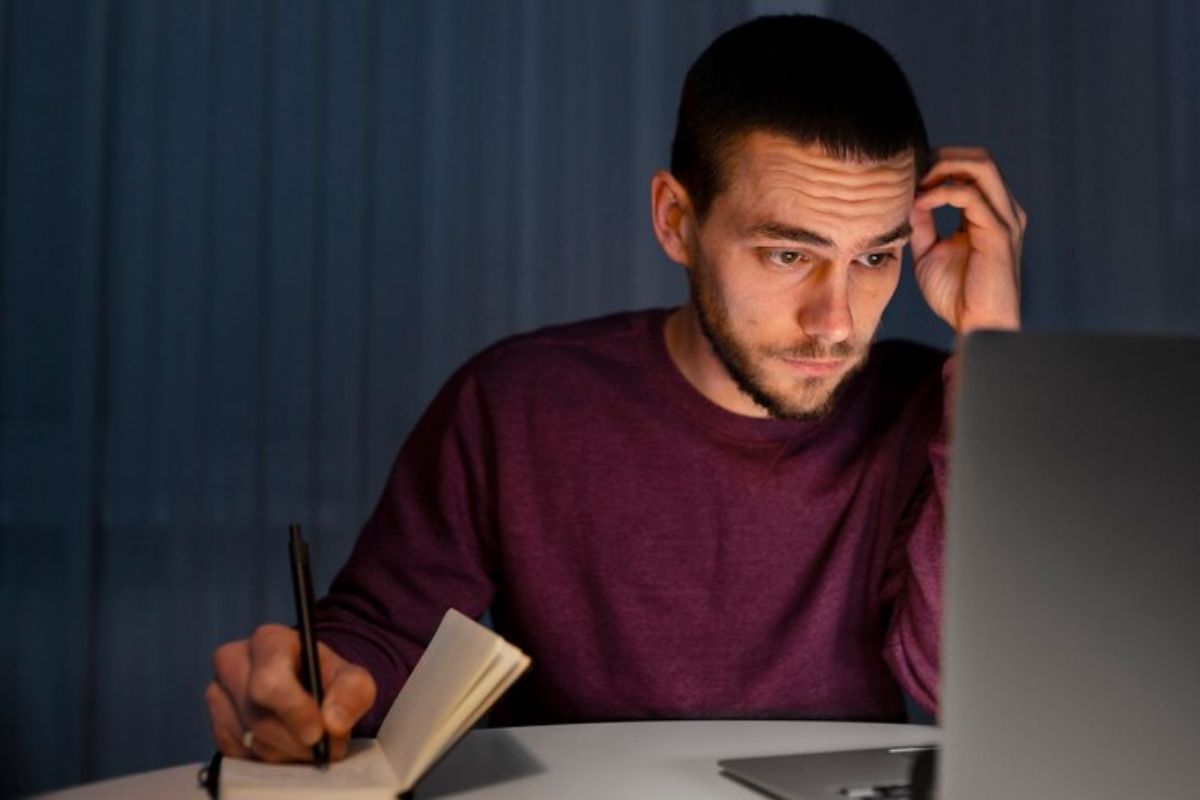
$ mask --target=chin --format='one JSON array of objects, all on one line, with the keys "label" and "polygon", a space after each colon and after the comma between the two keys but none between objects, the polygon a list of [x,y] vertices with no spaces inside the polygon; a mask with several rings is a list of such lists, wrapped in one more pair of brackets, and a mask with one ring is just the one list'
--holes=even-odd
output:
[{"label": "chin", "polygon": [[839,374],[822,378],[808,378],[801,381],[780,381],[784,385],[790,385],[788,389],[782,391],[766,393],[771,403],[763,406],[773,418],[783,419],[817,421],[827,417],[837,406],[844,388],[865,363],[865,358],[860,358]]},{"label": "chin", "polygon": [[773,418],[802,421],[819,421],[829,416],[836,405],[831,395],[827,395],[819,401],[814,401],[797,406],[778,406],[774,409],[769,410]]}]

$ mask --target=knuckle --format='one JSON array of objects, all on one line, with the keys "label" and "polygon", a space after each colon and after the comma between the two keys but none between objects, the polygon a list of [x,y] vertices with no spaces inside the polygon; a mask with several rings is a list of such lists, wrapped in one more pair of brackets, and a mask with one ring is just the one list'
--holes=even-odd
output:
[{"label": "knuckle", "polygon": [[244,641],[235,641],[223,644],[214,651],[212,658],[212,667],[214,675],[220,680],[236,673],[237,669],[245,663]]},{"label": "knuckle", "polygon": [[253,632],[251,639],[257,643],[266,642],[278,636],[282,626],[272,623],[265,623],[258,626]]},{"label": "knuckle", "polygon": [[209,683],[205,688],[204,693],[204,698],[211,716],[215,718],[221,708],[221,702],[223,691],[214,681]]},{"label": "knuckle", "polygon": [[252,672],[247,688],[249,697],[256,705],[270,708],[278,704],[281,696],[286,694],[286,679],[277,669],[260,668]]}]

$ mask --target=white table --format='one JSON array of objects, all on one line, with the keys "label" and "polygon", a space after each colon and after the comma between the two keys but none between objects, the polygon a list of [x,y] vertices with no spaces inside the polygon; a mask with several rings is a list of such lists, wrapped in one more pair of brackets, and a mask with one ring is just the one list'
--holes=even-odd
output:
[{"label": "white table", "polygon": [[[938,742],[939,729],[921,726],[851,723],[764,721],[687,721],[617,723],[474,730],[426,779],[417,792],[417,798],[453,797],[465,800],[535,800],[539,798],[653,798],[676,797],[751,800],[755,794],[721,775],[715,762],[727,758]],[[46,796],[55,800],[122,800],[144,798],[202,798],[206,796],[196,785],[198,763],[159,770],[91,784]]]}]

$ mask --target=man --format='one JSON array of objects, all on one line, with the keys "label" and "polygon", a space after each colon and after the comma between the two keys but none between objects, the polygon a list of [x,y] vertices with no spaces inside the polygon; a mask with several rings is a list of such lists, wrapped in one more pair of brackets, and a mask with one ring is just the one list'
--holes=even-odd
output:
[{"label": "man", "polygon": [[[326,703],[319,710],[296,680],[298,644],[291,629],[271,625],[217,650],[207,698],[217,745],[227,754],[272,760],[305,759],[324,729],[341,756],[351,729],[374,729],[449,605],[476,617],[491,609],[496,629],[531,655],[536,666],[493,714],[498,723],[705,716],[899,719],[905,692],[929,712],[936,708],[948,384],[952,360],[918,345],[871,343],[899,279],[902,247],[911,244],[919,287],[932,309],[957,332],[1019,326],[1018,268],[1025,218],[985,151],[941,149],[932,168],[923,122],[903,73],[876,43],[844,25],[806,16],[754,20],[719,37],[690,69],[683,91],[670,169],[651,182],[652,222],[663,251],[686,269],[691,295],[682,309],[619,315],[514,337],[483,352],[450,378],[398,456],[381,501],[318,613]],[[962,227],[939,239],[931,212],[944,204],[961,209]]]}]

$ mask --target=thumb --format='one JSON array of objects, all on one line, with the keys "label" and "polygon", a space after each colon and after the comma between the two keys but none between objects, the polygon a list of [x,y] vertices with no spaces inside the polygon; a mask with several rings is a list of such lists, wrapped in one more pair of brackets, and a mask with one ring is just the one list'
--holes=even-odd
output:
[{"label": "thumb", "polygon": [[321,713],[327,732],[333,737],[347,736],[353,727],[373,706],[377,692],[375,681],[367,670],[342,658],[327,647],[328,656],[323,655],[322,671],[325,683]]}]

